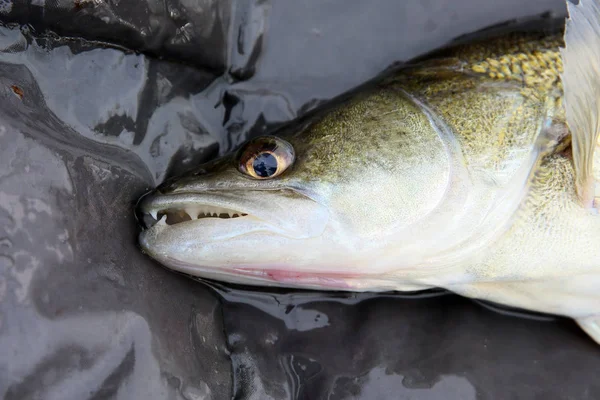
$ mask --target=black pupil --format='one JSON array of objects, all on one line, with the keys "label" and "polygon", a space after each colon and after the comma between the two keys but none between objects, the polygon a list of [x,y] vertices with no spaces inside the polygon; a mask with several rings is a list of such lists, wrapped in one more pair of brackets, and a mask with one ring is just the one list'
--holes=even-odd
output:
[{"label": "black pupil", "polygon": [[253,167],[255,172],[257,176],[264,178],[274,175],[277,170],[277,160],[272,154],[264,152],[258,155],[255,159],[253,163]]}]

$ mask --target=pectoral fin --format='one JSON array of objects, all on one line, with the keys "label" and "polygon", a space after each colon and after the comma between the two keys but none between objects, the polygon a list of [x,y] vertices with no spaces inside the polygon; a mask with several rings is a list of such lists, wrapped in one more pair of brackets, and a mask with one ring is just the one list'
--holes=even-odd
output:
[{"label": "pectoral fin", "polygon": [[599,344],[600,344],[600,315],[595,315],[587,318],[577,319],[578,324],[589,336]]},{"label": "pectoral fin", "polygon": [[566,22],[565,37],[565,48],[561,50],[564,71],[561,75],[564,91],[565,109],[567,121],[572,137],[573,158],[576,176],[576,188],[585,208],[594,208],[599,205],[595,195],[596,180],[593,173],[594,155],[600,130],[600,0],[580,0],[578,6],[567,0],[569,16]]}]

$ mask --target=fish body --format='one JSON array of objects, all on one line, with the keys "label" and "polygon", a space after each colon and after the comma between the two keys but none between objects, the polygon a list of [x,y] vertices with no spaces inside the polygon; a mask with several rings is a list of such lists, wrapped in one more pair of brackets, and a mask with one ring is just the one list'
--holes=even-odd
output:
[{"label": "fish body", "polygon": [[569,5],[570,15],[565,34],[518,33],[455,47],[403,70],[370,89],[352,97],[302,129],[281,137],[267,136],[251,139],[240,150],[168,181],[140,200],[138,211],[145,228],[139,238],[142,249],[165,266],[194,276],[254,285],[354,291],[409,291],[440,287],[468,297],[494,301],[501,304],[574,318],[595,340],[600,342],[600,223],[594,187],[600,165],[595,153],[598,128],[597,79],[590,71],[598,71],[600,40],[592,27],[600,21],[600,13],[593,0],[582,0],[579,6]]}]

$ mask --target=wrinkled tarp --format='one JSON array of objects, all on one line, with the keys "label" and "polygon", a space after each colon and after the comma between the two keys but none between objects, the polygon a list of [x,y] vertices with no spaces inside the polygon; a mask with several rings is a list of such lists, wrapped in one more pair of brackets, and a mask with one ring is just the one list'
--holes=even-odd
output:
[{"label": "wrinkled tarp", "polygon": [[497,313],[469,300],[441,293],[418,296],[384,296],[286,291],[268,291],[219,285],[212,288],[164,269],[138,252],[133,205],[139,196],[169,175],[233,149],[247,138],[290,121],[371,78],[391,65],[428,52],[464,34],[518,17],[534,16],[547,12],[560,17],[566,9],[559,0],[511,1],[351,1],[305,2],[160,0],[0,0],[0,20],[10,24],[0,27],[0,396],[5,399],[286,399],[489,399],[494,398],[599,399],[600,349],[569,320],[543,318],[524,319]]}]

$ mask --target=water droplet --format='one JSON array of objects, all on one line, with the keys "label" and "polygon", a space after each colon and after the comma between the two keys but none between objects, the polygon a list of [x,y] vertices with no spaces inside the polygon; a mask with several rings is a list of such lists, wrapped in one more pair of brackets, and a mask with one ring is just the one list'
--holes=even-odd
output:
[{"label": "water droplet", "polygon": [[208,400],[212,398],[210,389],[206,383],[201,382],[199,387],[195,387],[186,385],[181,392],[183,397],[187,400]]},{"label": "water droplet", "polygon": [[5,237],[1,238],[0,239],[0,248],[11,248],[13,244],[12,245],[12,241],[9,238]]}]

